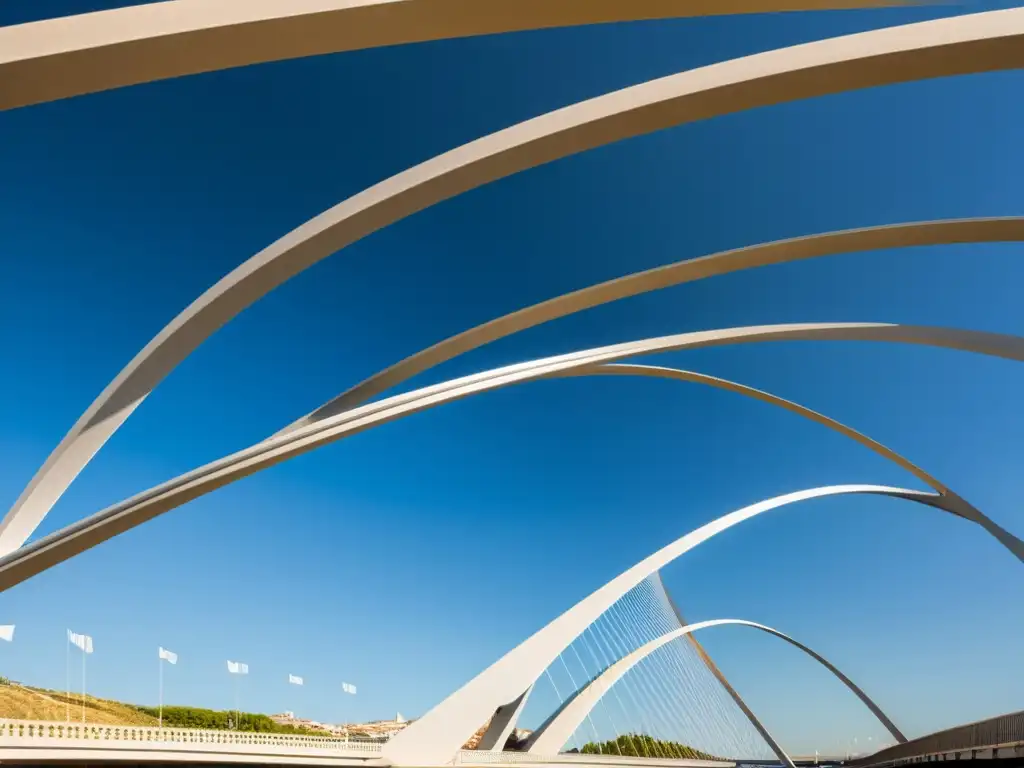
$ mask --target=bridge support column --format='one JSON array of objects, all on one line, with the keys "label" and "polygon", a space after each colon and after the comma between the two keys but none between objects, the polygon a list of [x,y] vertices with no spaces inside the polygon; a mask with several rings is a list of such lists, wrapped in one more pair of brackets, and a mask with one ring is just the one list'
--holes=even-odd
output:
[{"label": "bridge support column", "polygon": [[520,714],[533,687],[532,683],[518,698],[497,708],[490,722],[477,747],[478,750],[502,750],[513,730]]}]

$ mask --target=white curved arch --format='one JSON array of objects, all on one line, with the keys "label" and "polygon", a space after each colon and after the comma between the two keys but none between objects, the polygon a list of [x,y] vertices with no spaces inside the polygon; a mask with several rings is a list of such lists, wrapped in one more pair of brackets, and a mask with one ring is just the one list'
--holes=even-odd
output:
[{"label": "white curved arch", "polygon": [[872,494],[907,499],[934,507],[942,498],[934,494],[884,486],[862,485],[846,485],[817,488],[783,495],[757,503],[723,516],[680,538],[630,568],[581,601],[512,650],[423,716],[395,736],[385,745],[383,755],[395,764],[442,765],[451,760],[454,754],[476,729],[501,705],[513,700],[549,666],[567,646],[620,598],[644,579],[703,542],[739,523],[763,513],[795,502],[829,496],[855,494]]},{"label": "white curved arch", "polygon": [[[764,391],[722,378],[676,368],[638,364],[605,363],[586,366],[551,375],[550,378],[560,378],[603,375],[638,376],[670,379],[706,385],[732,392],[780,407],[822,425],[855,441],[911,473],[939,493],[956,498],[961,503],[949,509],[953,514],[975,521],[979,512],[965,500],[953,493],[947,486],[925,470],[883,444],[848,426],[814,410]],[[329,417],[360,404],[365,398],[359,386],[277,433],[280,435]],[[485,325],[500,324],[505,328],[500,335],[504,337],[524,328],[521,324],[509,331],[507,321],[511,314]],[[1024,235],[1024,218],[1015,218],[1011,220],[984,220],[1011,224],[1018,235]],[[361,395],[355,400],[339,404],[348,394],[357,392]],[[933,222],[928,224],[968,223],[975,225],[983,220],[965,220],[965,222]],[[528,313],[544,305],[535,305],[520,312]],[[453,337],[436,346],[446,345],[460,337]],[[916,230],[918,225],[898,225],[894,228],[908,227]],[[429,366],[435,365],[439,361],[431,359]],[[363,383],[376,381],[376,375]],[[631,280],[638,276],[634,275],[621,280]],[[590,287],[578,293],[591,292]],[[551,301],[560,302],[565,296]],[[816,240],[816,237],[800,240]],[[963,230],[959,235],[968,235]],[[470,333],[485,326],[479,326]]]},{"label": "white curved arch", "polygon": [[875,7],[906,4],[900,0],[631,0],[486,0],[244,0],[178,0],[77,15],[0,28],[0,110],[146,82],[267,62],[407,43],[537,29],[635,20],[780,11]]},{"label": "white curved arch", "polygon": [[672,630],[634,650],[608,667],[563,703],[562,707],[530,735],[526,751],[535,754],[557,754],[606,692],[637,664],[670,642],[707,628],[726,625],[745,626],[776,636],[806,653],[825,667],[862,701],[898,743],[906,743],[907,739],[891,720],[871,698],[849,678],[825,658],[805,645],[778,630],[755,622],[739,619],[718,619],[693,623]]},{"label": "white curved arch", "polygon": [[274,288],[325,257],[375,231],[434,204],[500,178],[595,147],[680,124],[752,108],[860,88],[935,77],[1017,68],[1024,64],[1024,12],[1024,8],[987,12],[888,28],[809,43],[720,63],[636,85],[555,111],[468,143],[379,183],[301,225],[228,274],[185,309],[137,354],[89,407],[47,459],[0,524],[0,553],[12,551],[24,542],[86,464],[157,384],[219,327]]},{"label": "white curved arch", "polygon": [[[646,354],[739,343],[798,340],[848,340],[900,342],[968,351],[1024,361],[1024,339],[1000,334],[934,327],[868,323],[821,323],[757,326],[697,332],[624,343],[517,364],[467,376],[373,402],[287,434],[274,437],[179,476],[117,504],[0,558],[0,592],[58,563],[202,495],[292,457],[359,432],[435,406],[513,384],[549,377],[572,369]],[[979,512],[977,521],[1019,559],[1024,561],[1024,543]],[[936,495],[931,505],[959,515],[963,512],[948,495]]]},{"label": "white curved arch", "polygon": [[372,397],[446,361],[526,329],[612,302],[682,284],[749,269],[827,256],[876,250],[967,243],[1024,242],[1024,217],[993,217],[912,222],[835,231],[757,244],[681,261],[634,273],[576,290],[510,313],[454,335],[413,354],[364,380],[285,428],[283,432],[329,417],[367,401]]},{"label": "white curved arch", "polygon": [[946,510],[953,514],[975,522],[994,533],[992,521],[973,505],[929,473],[893,450],[864,434],[819,412],[764,391],[721,378],[670,367],[619,363],[606,363],[586,366],[555,374],[550,378],[595,375],[621,375],[663,378],[702,384],[739,394],[780,407],[822,425],[859,443],[911,473],[944,497],[946,501]]},{"label": "white curved arch", "polygon": [[947,486],[926,471],[891,449],[866,435],[821,413],[776,395],[726,379],[692,371],[669,367],[631,363],[606,363],[585,366],[557,374],[550,378],[563,378],[600,375],[609,376],[637,376],[667,379],[705,385],[731,392],[779,407],[813,421],[857,442],[909,472],[940,494],[951,493]]}]

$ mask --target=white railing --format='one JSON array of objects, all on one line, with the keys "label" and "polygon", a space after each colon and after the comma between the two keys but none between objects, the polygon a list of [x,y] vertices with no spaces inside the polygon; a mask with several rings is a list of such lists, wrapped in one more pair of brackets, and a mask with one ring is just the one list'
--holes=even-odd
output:
[{"label": "white railing", "polygon": [[531,764],[542,763],[550,765],[555,763],[574,764],[606,764],[610,766],[635,765],[648,766],[661,766],[696,765],[720,768],[730,768],[736,764],[730,761],[713,761],[694,759],[648,758],[623,757],[616,755],[610,755],[574,753],[561,753],[557,755],[542,755],[523,752],[468,750],[461,750],[456,754],[453,764],[471,766],[488,765]]},{"label": "white railing", "polygon": [[180,745],[185,748],[195,749],[208,744],[211,752],[232,747],[249,747],[270,748],[276,751],[305,751],[310,750],[379,755],[382,746],[379,742],[348,740],[342,738],[301,735],[136,726],[125,726],[0,719],[0,748],[34,742],[66,742],[68,747],[74,746],[73,742],[104,742],[103,746],[111,748],[142,749]]}]

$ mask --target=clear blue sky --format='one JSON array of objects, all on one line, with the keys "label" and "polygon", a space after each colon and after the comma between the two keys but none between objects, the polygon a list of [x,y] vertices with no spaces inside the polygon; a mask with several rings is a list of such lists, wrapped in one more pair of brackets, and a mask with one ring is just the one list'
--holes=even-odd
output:
[{"label": "clear blue sky", "polygon": [[[168,674],[167,700],[227,708],[232,700],[224,659],[246,661],[243,706],[268,712],[289,708],[326,720],[417,715],[565,608],[646,554],[710,519],[767,496],[834,482],[914,484],[914,479],[853,443],[791,415],[723,392],[669,382],[585,379],[531,384],[450,405],[322,449],[198,500],[0,595],[0,621],[18,624],[16,643],[0,648],[2,673],[34,684],[63,687],[65,627],[95,636],[90,692],[155,703],[158,644],[179,652],[182,662]],[[6,508],[84,408],[141,346],[193,298],[236,265],[302,221],[376,181],[465,141],[557,107],[646,79],[772,47],[994,5],[701,19],[539,32],[344,54],[168,81],[0,114],[0,506]],[[742,245],[831,229],[932,218],[1024,213],[1023,74],[1012,72],[875,89],[710,120],[585,153],[473,191],[374,234],[288,283],[221,330],[157,389],[70,489],[40,530],[47,533],[164,479],[261,439],[358,380],[434,341],[524,305],[635,270]],[[911,504],[858,497],[806,503],[746,524],[665,569],[665,580],[690,618],[747,617],[788,631],[835,660],[911,734],[1022,707],[1022,566],[977,528]],[[617,303],[490,345],[415,380],[418,384],[546,354],[688,330],[787,321],[898,321],[1024,334],[1024,248],[988,244],[859,254],[731,275]],[[1017,534],[1024,534],[1024,365],[962,353],[871,344],[797,342],[662,356],[657,360],[739,380],[825,411],[905,453]],[[766,635],[721,629],[704,635],[708,648],[766,722],[792,750],[844,748],[851,738],[882,735],[855,699],[809,660]],[[35,0],[0,7],[0,24],[96,9],[102,2]],[[288,672],[306,676],[300,700],[285,683]],[[359,696],[341,701],[342,680],[358,684]]]}]

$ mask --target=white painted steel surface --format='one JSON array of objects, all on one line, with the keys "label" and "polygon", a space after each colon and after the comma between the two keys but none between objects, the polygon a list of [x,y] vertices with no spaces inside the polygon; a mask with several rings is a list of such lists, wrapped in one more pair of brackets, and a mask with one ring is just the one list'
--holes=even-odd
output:
[{"label": "white painted steel surface", "polygon": [[[756,54],[656,79],[562,108],[470,142],[374,185],[303,224],[236,268],[189,305],[148,343],[100,393],[42,465],[0,524],[0,554],[11,552],[24,543],[81,470],[150,393],[181,362],[219,328],[269,292],[322,259],[380,229],[442,201],[510,175],[593,148],[678,125],[750,109],[863,88],[931,78],[1024,67],[1024,9],[1006,9],[879,29]],[[41,34],[22,25],[0,31],[0,49],[8,52],[7,90],[27,79],[18,62],[60,61],[61,49],[38,53],[59,36]]]}]

